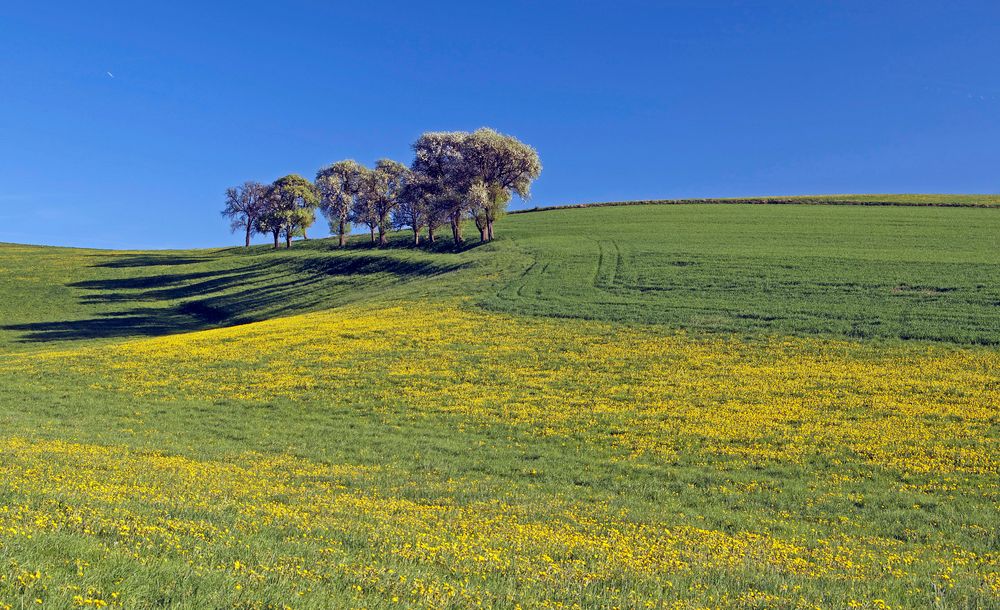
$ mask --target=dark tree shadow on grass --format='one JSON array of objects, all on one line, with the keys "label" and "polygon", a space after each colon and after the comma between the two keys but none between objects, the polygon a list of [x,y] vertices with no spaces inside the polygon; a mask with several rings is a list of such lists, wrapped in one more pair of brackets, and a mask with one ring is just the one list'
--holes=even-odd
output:
[{"label": "dark tree shadow on grass", "polygon": [[[109,260],[94,265],[94,267],[113,268],[125,268],[155,266],[175,266],[207,262],[212,259],[206,257],[202,257],[164,253],[164,254],[118,255]],[[108,254],[92,254],[92,256],[103,258],[109,258]]]},{"label": "dark tree shadow on grass", "polygon": [[[419,251],[433,253],[459,253],[469,251],[488,244],[480,240],[478,232],[474,231],[475,235],[467,234],[464,242],[456,245],[452,240],[450,228],[446,226],[443,231],[438,232],[433,243],[427,240],[426,231],[421,232],[419,245],[414,245],[412,232],[403,230],[389,233],[387,243],[383,245],[371,241],[367,234],[363,235],[352,235],[345,250],[368,250],[375,251],[398,250]],[[309,243],[323,244],[326,250],[341,250],[335,239],[327,239],[295,242],[296,247],[309,247]]]},{"label": "dark tree shadow on grass", "polygon": [[[373,290],[409,281],[426,278],[457,270],[462,264],[428,260],[406,260],[387,255],[353,251],[339,256],[333,255],[320,244],[283,257],[284,252],[233,259],[233,266],[216,270],[200,270],[183,273],[152,274],[135,277],[77,281],[67,285],[83,292],[79,301],[89,305],[120,305],[120,309],[87,319],[3,325],[3,330],[23,333],[18,341],[24,343],[113,338],[158,336],[247,323],[275,317],[346,304]],[[222,259],[161,255],[137,255],[99,263],[93,266],[114,268],[180,266]]]}]

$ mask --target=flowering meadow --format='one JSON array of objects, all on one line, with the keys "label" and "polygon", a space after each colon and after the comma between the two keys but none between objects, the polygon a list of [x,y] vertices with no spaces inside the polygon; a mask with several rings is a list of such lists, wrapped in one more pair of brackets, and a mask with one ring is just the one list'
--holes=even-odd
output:
[{"label": "flowering meadow", "polygon": [[[490,245],[494,253],[432,254],[450,267],[406,278],[397,265],[358,276],[372,280],[370,298],[343,298],[356,290],[331,273],[325,287],[335,308],[299,301],[297,311],[240,324],[164,333],[151,323],[96,337],[63,336],[51,341],[9,341],[0,362],[0,608],[881,608],[986,608],[1000,606],[1000,350],[973,342],[858,339],[848,334],[702,330],[684,324],[520,313],[503,306],[532,273],[524,252],[540,255],[521,217],[509,219],[513,240]],[[162,277],[162,286],[133,276],[138,256],[9,247],[0,264],[0,283],[63,274],[91,296],[116,281],[117,297],[92,306],[111,307],[172,286],[188,296],[210,273],[229,274],[258,256],[192,254],[172,266],[160,258],[138,268]],[[143,318],[164,325],[175,313],[166,297],[147,305],[164,308]],[[88,319],[81,310],[57,329],[79,333]],[[5,331],[23,339],[31,313],[19,309],[20,326]],[[459,264],[492,255],[510,268]],[[52,269],[28,268],[24,261],[47,258]],[[532,310],[547,293],[535,291]],[[453,288],[462,279],[471,294]]]}]

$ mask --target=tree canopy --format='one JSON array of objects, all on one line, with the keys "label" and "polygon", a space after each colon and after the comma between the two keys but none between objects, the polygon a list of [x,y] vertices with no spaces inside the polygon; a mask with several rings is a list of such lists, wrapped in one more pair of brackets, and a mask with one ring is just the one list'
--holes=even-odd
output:
[{"label": "tree canopy", "polygon": [[420,136],[413,146],[415,156],[411,167],[413,172],[420,175],[426,182],[431,204],[441,216],[451,224],[453,239],[456,244],[461,244],[463,240],[461,225],[463,217],[468,212],[467,193],[470,187],[461,149],[463,141],[468,137],[468,132],[429,132]]},{"label": "tree canopy", "polygon": [[379,232],[379,245],[385,246],[388,232],[391,228],[390,216],[400,203],[400,196],[410,178],[410,171],[404,164],[388,159],[380,159],[370,174],[366,184],[368,188],[364,192],[364,196],[370,198],[370,208],[376,219]]},{"label": "tree canopy", "polygon": [[225,205],[222,214],[230,219],[231,231],[236,231],[241,229],[245,230],[245,247],[248,247],[258,219],[267,207],[267,186],[256,181],[246,181],[241,185],[227,189],[225,195]]},{"label": "tree canopy", "polygon": [[315,184],[294,173],[278,179],[269,187],[250,182],[227,191],[225,214],[231,218],[234,228],[245,228],[247,245],[253,231],[272,234],[276,248],[279,237],[284,236],[288,248],[294,236],[306,237],[306,230],[314,223],[316,207],[320,208],[342,247],[346,245],[352,222],[368,226],[372,242],[384,246],[392,228],[408,228],[413,231],[415,246],[420,244],[420,231],[426,228],[429,241],[434,242],[436,228],[448,222],[455,245],[464,243],[462,227],[464,221],[473,219],[484,242],[494,239],[494,223],[506,210],[513,196],[529,199],[531,183],[541,175],[542,165],[535,149],[513,137],[488,128],[481,128],[472,132],[460,131],[425,132],[412,145],[414,157],[410,166],[383,157],[371,169],[351,159],[336,162],[317,170]]},{"label": "tree canopy", "polygon": [[361,180],[366,170],[363,166],[351,159],[337,162],[320,169],[316,175],[315,185],[320,197],[320,202],[319,206],[329,222],[330,230],[338,236],[340,246],[345,247],[355,204],[361,185]]},{"label": "tree canopy", "polygon": [[510,136],[506,136],[488,128],[480,128],[463,139],[460,148],[466,179],[470,185],[481,185],[483,192],[478,193],[472,211],[473,215],[481,215],[486,225],[486,240],[493,240],[493,224],[497,217],[505,211],[513,192],[523,199],[529,199],[531,182],[539,177],[542,167],[535,149]]},{"label": "tree canopy", "polygon": [[309,180],[297,174],[289,174],[275,181],[271,187],[272,195],[272,203],[275,207],[277,216],[280,220],[280,232],[284,235],[286,242],[286,247],[290,247],[292,236],[298,236],[307,237],[306,230],[315,222],[315,210],[319,202],[319,197],[315,187]]}]

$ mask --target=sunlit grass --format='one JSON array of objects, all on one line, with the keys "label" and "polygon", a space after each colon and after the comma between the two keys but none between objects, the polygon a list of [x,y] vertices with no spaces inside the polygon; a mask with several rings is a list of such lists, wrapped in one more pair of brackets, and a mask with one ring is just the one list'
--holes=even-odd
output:
[{"label": "sunlit grass", "polygon": [[[462,499],[463,479],[437,477],[410,491],[392,479],[398,464],[317,463],[284,455],[233,454],[207,462],[110,446],[8,438],[4,471],[8,500],[2,531],[15,547],[31,536],[79,537],[91,564],[112,559],[144,566],[184,562],[196,576],[232,592],[226,600],[254,605],[337,594],[362,606],[396,597],[420,605],[576,602],[601,605],[630,593],[635,605],[679,600],[728,603],[752,593],[771,603],[850,601],[847,590],[865,590],[872,599],[928,600],[942,587],[957,599],[986,601],[994,595],[996,560],[989,552],[999,461],[994,429],[1000,358],[995,351],[938,347],[876,346],[832,340],[699,338],[660,329],[488,314],[455,304],[407,302],[378,308],[362,305],[237,327],[112,345],[23,355],[3,363],[4,375],[27,376],[31,393],[50,392],[68,379],[89,380],[89,393],[130,397],[148,406],[286,400],[310,410],[357,405],[422,426],[462,423],[460,428],[501,429],[598,453],[629,465],[760,473],[759,477],[678,490],[679,497],[702,495],[755,514],[752,522],[704,523],[698,515],[661,514],[607,497],[581,502],[563,493],[539,496],[531,481],[548,476],[547,467],[536,463],[518,472],[521,499]],[[789,485],[779,474],[790,469],[818,480],[805,505],[769,506]],[[41,580],[58,600],[88,583],[55,573]],[[940,512],[938,505],[964,493],[971,512]],[[871,510],[860,510],[872,485],[891,483]],[[134,599],[101,576],[90,588]],[[477,444],[460,451],[504,452],[503,448]],[[156,428],[156,417],[141,412],[138,425]],[[720,594],[709,583],[746,583]],[[749,585],[766,565],[767,587]]]},{"label": "sunlit grass", "polygon": [[282,251],[111,252],[0,247],[4,347],[0,367],[0,607],[365,608],[413,607],[830,608],[982,608],[1000,605],[1000,419],[1000,354],[993,343],[996,263],[988,248],[994,210],[896,209],[692,206],[555,212],[507,219],[495,244],[458,252],[355,248],[343,254],[316,240]]}]

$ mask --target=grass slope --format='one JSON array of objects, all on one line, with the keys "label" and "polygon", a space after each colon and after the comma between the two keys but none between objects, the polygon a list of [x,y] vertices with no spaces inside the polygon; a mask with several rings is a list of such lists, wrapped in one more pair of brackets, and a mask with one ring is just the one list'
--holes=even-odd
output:
[{"label": "grass slope", "polygon": [[244,323],[341,305],[376,295],[407,281],[431,278],[469,264],[459,254],[403,250],[373,251],[365,248],[337,253],[328,241],[316,240],[276,253],[269,248],[142,252],[50,248],[0,244],[0,340],[13,348],[67,341],[93,341],[188,332],[207,328]]},{"label": "grass slope", "polygon": [[712,205],[600,207],[517,216],[504,228],[515,248],[531,261],[525,271],[484,301],[490,307],[504,311],[668,324],[690,329],[893,338],[992,344],[1000,343],[1000,257],[1000,214],[996,209],[821,206]]},{"label": "grass slope", "polygon": [[526,607],[992,607],[1000,600],[999,530],[1000,400],[995,209],[703,205],[600,208],[512,216],[499,224],[500,241],[459,252],[410,250],[403,235],[383,252],[362,245],[338,253],[326,239],[294,244],[292,250],[120,252],[0,245],[0,607],[120,606],[129,608]]},{"label": "grass slope", "polygon": [[399,235],[388,250],[373,249],[356,237],[352,250],[340,252],[327,240],[311,240],[285,252],[258,245],[246,253],[237,248],[209,251],[125,252],[1,246],[0,340],[20,344],[165,334],[254,321],[335,306],[388,293],[415,298],[467,294],[494,311],[670,325],[691,330],[907,339],[994,345],[1000,343],[1000,242],[1000,214],[995,209],[900,207],[861,208],[847,207],[713,205],[601,207],[508,217],[499,242],[455,253],[442,243],[435,251],[409,249],[405,235]]}]

